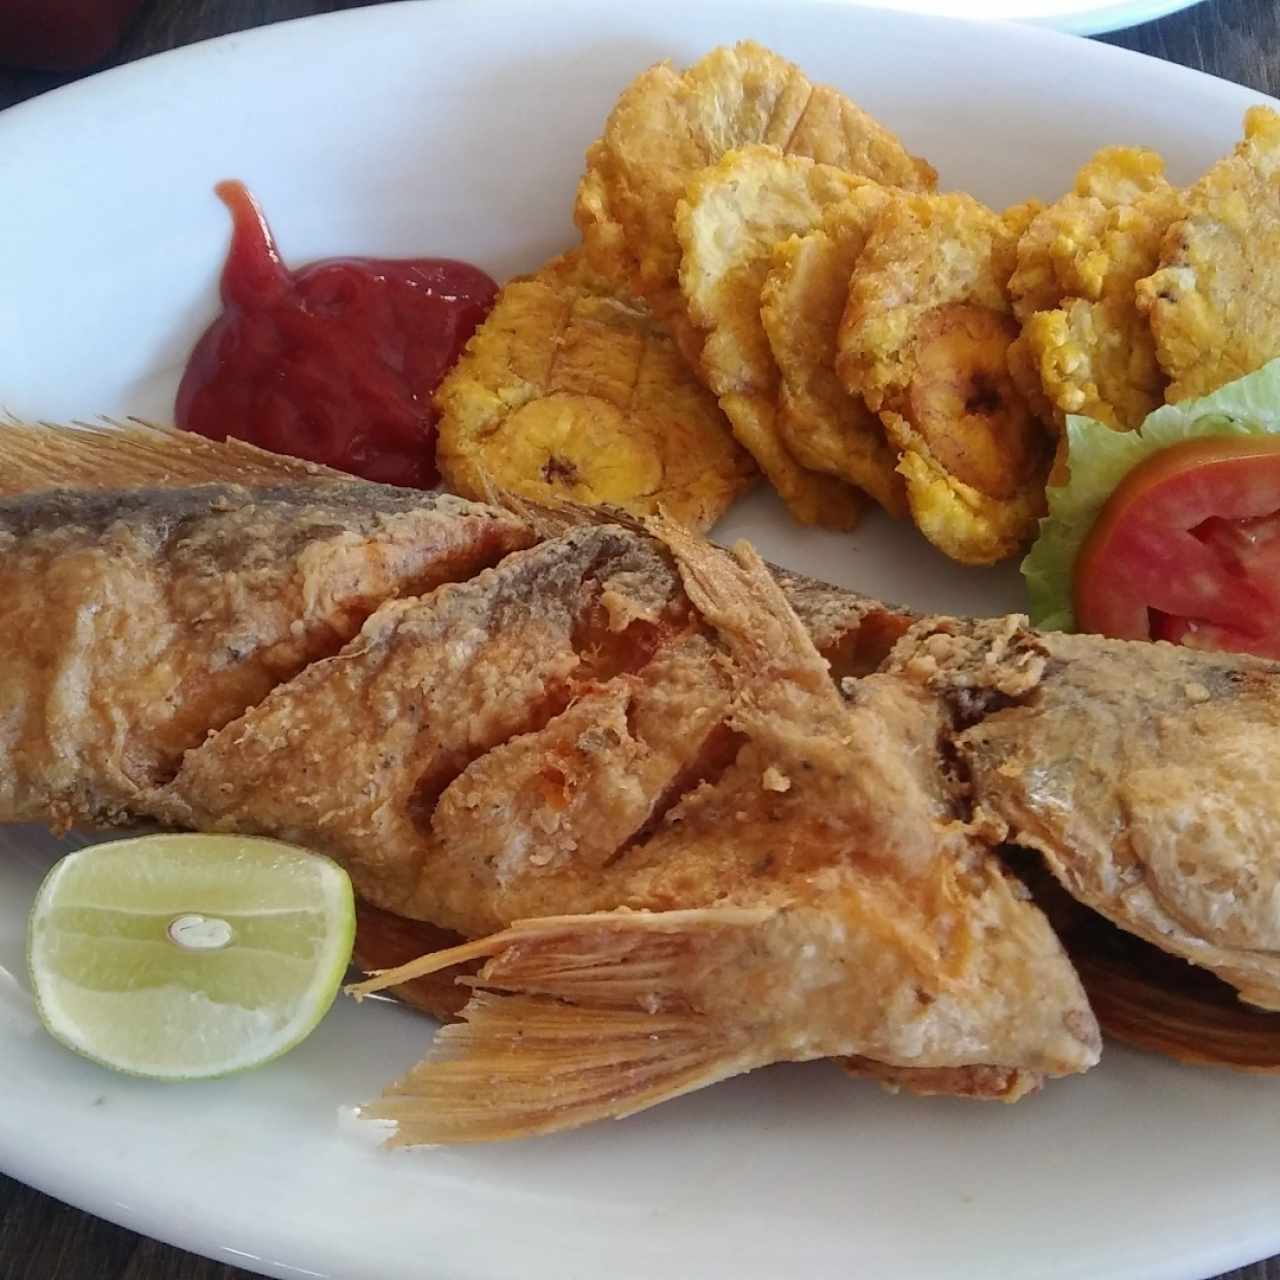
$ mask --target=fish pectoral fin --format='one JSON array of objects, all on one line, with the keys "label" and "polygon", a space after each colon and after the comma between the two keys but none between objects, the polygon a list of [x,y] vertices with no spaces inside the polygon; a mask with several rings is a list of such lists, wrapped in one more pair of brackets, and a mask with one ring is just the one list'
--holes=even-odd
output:
[{"label": "fish pectoral fin", "polygon": [[1087,932],[1069,940],[1069,948],[1105,1036],[1149,1052],[1160,1052],[1189,1065],[1223,1066],[1257,1074],[1280,1075],[1280,1013],[1246,1003],[1230,985],[1172,956],[1157,953],[1153,944],[1121,935],[1099,946],[1100,931],[1112,928],[1098,919],[1090,946]]},{"label": "fish pectoral fin", "polygon": [[746,1029],[729,1026],[698,1008],[693,998],[719,947],[734,947],[770,913],[733,908],[658,913],[616,912],[520,922],[500,934],[429,956],[350,989],[358,995],[484,955],[490,958],[478,975],[463,980],[477,989],[456,1023],[440,1030],[432,1053],[361,1113],[367,1118],[396,1123],[391,1146],[496,1141],[547,1134],[633,1113],[763,1064],[767,1059]]}]

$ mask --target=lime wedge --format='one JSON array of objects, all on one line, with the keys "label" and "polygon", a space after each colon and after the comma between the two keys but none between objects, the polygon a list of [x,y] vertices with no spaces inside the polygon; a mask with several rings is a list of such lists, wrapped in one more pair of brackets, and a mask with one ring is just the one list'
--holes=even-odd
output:
[{"label": "lime wedge", "polygon": [[57,862],[39,889],[28,923],[28,961],[39,1014],[49,1032],[69,1048],[107,1066],[141,1076],[172,1080],[219,1076],[265,1063],[298,1044],[314,1029],[331,1005],[351,957],[355,921],[352,889],[346,873],[332,860],[277,841],[236,836],[167,834],[121,840],[80,850]]}]

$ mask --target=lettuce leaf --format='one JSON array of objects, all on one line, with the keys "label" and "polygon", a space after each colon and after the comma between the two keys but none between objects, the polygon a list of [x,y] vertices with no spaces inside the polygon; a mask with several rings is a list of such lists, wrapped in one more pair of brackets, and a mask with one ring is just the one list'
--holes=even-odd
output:
[{"label": "lettuce leaf", "polygon": [[1073,415],[1067,418],[1070,474],[1067,484],[1047,488],[1048,515],[1041,520],[1039,536],[1021,566],[1028,590],[1031,621],[1042,629],[1070,631],[1075,629],[1072,585],[1075,562],[1086,537],[1114,489],[1134,467],[1157,452],[1185,441],[1224,436],[1280,434],[1280,358],[1202,398],[1164,406],[1151,413],[1136,431],[1118,432],[1091,418]]}]

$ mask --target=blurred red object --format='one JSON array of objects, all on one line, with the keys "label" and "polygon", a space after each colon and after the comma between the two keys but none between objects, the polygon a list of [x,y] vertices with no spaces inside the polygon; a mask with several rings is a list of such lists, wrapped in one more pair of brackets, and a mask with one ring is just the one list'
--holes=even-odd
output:
[{"label": "blurred red object", "polygon": [[86,69],[105,57],[119,41],[129,21],[145,0],[0,0],[0,65],[30,70],[75,71]]}]

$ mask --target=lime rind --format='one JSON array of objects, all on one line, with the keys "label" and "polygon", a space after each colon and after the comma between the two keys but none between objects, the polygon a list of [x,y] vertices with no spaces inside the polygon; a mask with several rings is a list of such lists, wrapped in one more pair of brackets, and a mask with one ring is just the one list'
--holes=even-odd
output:
[{"label": "lime rind", "polygon": [[[331,859],[279,842],[230,836],[146,836],[78,850],[54,866],[38,891],[28,924],[28,962],[39,1018],[55,1040],[89,1060],[131,1075],[169,1081],[219,1078],[271,1062],[304,1041],[332,1006],[348,967],[355,934],[354,897],[348,875]],[[163,936],[170,911],[220,914],[231,919],[233,940],[224,950],[188,954]],[[278,946],[271,946],[270,921],[284,925]],[[86,912],[97,916],[97,931],[82,928]],[[184,895],[176,890],[185,873],[193,881]],[[300,941],[300,932],[314,938],[310,955]],[[300,918],[308,915],[314,927],[298,929]],[[251,905],[261,896],[274,905]]]}]

